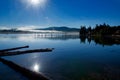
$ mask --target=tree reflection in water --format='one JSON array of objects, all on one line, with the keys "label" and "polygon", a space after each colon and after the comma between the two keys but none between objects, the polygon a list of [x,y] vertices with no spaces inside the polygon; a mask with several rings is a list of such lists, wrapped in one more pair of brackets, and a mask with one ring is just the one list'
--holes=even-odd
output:
[{"label": "tree reflection in water", "polygon": [[90,44],[92,40],[93,41],[97,44],[104,46],[107,46],[105,45],[110,46],[111,46],[115,44],[118,45],[120,44],[120,37],[116,37],[108,36],[104,37],[106,36],[101,37],[103,36],[80,36],[80,41],[81,43],[85,43],[86,41],[87,40]]}]

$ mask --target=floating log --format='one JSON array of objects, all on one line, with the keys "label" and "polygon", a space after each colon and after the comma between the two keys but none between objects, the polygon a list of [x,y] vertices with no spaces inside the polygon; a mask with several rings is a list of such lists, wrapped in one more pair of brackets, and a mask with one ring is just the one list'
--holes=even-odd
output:
[{"label": "floating log", "polygon": [[10,56],[17,55],[30,53],[41,52],[51,52],[55,49],[53,48],[48,48],[44,49],[38,49],[30,50],[20,51],[8,52],[0,52],[0,56]]},{"label": "floating log", "polygon": [[0,58],[0,61],[4,64],[5,64],[16,71],[20,73],[24,76],[31,80],[50,80],[38,72],[32,71],[26,68],[20,66],[10,61],[6,60],[2,58]]},{"label": "floating log", "polygon": [[25,48],[29,48],[29,46],[21,46],[23,47],[19,47],[7,49],[0,50],[0,52],[5,52],[15,50]]}]

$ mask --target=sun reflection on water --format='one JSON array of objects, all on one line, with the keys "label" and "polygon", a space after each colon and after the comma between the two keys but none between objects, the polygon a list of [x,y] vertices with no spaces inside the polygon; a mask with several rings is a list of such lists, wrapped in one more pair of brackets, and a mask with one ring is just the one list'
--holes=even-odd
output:
[{"label": "sun reflection on water", "polygon": [[32,67],[33,71],[38,72],[40,71],[40,65],[38,64],[34,64],[33,69]]}]

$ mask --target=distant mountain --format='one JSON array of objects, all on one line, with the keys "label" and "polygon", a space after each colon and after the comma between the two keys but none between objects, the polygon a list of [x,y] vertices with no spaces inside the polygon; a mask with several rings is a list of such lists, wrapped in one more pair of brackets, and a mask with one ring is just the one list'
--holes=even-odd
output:
[{"label": "distant mountain", "polygon": [[79,32],[81,30],[77,28],[71,28],[63,26],[61,27],[53,27],[43,28],[39,28],[28,30],[20,30],[16,28],[6,29],[0,29],[0,33],[27,33],[38,32],[42,32],[45,31],[43,32],[47,31],[48,31],[48,32],[53,30],[56,31],[70,32]]},{"label": "distant mountain", "polygon": [[36,29],[37,30],[51,30],[62,31],[69,32],[67,31],[74,32],[79,32],[80,29],[76,28],[71,28],[63,26],[61,27],[50,27],[46,28]]},{"label": "distant mountain", "polygon": [[0,30],[0,33],[29,33],[29,31],[27,31],[17,30],[17,28],[13,29],[4,29]]}]

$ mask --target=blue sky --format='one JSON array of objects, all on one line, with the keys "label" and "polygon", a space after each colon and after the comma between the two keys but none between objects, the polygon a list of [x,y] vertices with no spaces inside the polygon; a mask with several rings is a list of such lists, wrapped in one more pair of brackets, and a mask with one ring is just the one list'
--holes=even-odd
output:
[{"label": "blue sky", "polygon": [[78,27],[79,29],[80,25],[93,26],[96,24],[101,24],[105,22],[111,25],[120,25],[120,0],[46,0],[46,2],[38,5],[41,5],[36,7],[31,6],[27,6],[30,4],[28,0],[28,2],[26,2],[22,0],[1,0],[0,3],[0,27],[12,27],[31,26],[42,27],[57,26],[61,26]]}]

